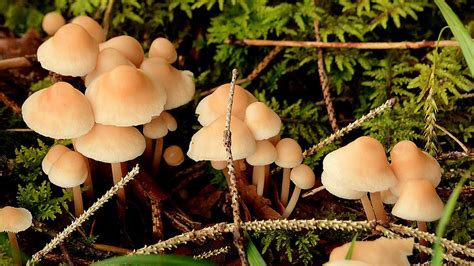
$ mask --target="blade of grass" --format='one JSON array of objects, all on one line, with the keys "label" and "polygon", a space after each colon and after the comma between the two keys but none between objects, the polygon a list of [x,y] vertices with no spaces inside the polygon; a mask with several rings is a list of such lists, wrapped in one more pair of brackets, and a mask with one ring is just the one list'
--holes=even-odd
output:
[{"label": "blade of grass", "polygon": [[250,266],[265,266],[267,265],[262,256],[255,245],[254,244],[251,239],[247,232],[244,232],[244,236],[248,239],[247,244],[246,250],[247,256]]},{"label": "blade of grass", "polygon": [[441,10],[442,14],[454,35],[454,36],[459,43],[462,51],[467,63],[470,70],[471,76],[474,76],[474,43],[470,36],[468,32],[458,17],[453,11],[446,3],[444,0],[433,0],[439,8]]},{"label": "blade of grass", "polygon": [[447,227],[455,208],[457,200],[461,192],[463,185],[467,179],[467,177],[463,177],[452,192],[444,209],[443,214],[437,226],[436,230],[436,234],[437,238],[434,244],[434,252],[432,258],[432,265],[437,266],[442,265],[443,259],[442,260],[443,249],[441,245],[440,238],[442,238],[445,232]]},{"label": "blade of grass", "polygon": [[123,256],[115,257],[98,262],[92,264],[93,266],[118,265],[139,265],[172,266],[176,266],[181,265],[185,266],[190,265],[203,265],[201,266],[215,265],[210,262],[203,260],[195,260],[189,257],[180,256],[164,255],[136,255],[132,256]]},{"label": "blade of grass", "polygon": [[356,233],[352,240],[347,253],[345,259],[347,260],[351,260],[352,258],[352,256],[354,248],[358,235],[358,233]]}]

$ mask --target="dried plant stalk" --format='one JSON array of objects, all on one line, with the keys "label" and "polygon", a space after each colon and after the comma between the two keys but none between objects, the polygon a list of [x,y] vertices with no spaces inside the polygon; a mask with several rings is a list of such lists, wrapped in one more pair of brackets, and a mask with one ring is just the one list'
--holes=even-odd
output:
[{"label": "dried plant stalk", "polygon": [[226,247],[223,247],[205,252],[201,254],[193,256],[193,259],[207,259],[221,254],[225,254],[229,252],[230,248],[229,246],[224,246]]},{"label": "dried plant stalk", "polygon": [[139,168],[138,163],[130,172],[115,185],[110,189],[89,208],[82,215],[77,218],[68,226],[47,244],[44,248],[33,255],[30,261],[28,261],[27,265],[31,265],[38,262],[47,254],[65,239],[73,232],[84,222],[90,217],[112,197],[121,188],[135,177],[139,172]]}]

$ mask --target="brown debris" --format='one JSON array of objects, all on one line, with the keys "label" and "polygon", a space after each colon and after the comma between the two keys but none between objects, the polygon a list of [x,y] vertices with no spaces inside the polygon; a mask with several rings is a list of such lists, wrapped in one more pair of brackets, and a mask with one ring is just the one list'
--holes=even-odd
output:
[{"label": "brown debris", "polygon": [[212,185],[206,185],[198,194],[198,195],[186,202],[186,206],[190,213],[201,216],[207,219],[210,219],[212,214],[212,209],[216,204],[222,195],[223,191],[218,190]]}]

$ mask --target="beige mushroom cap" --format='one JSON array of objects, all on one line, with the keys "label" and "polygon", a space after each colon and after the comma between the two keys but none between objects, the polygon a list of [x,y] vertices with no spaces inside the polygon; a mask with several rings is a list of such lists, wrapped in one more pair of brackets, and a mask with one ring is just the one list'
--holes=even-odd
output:
[{"label": "beige mushroom cap", "polygon": [[336,260],[328,262],[323,264],[323,266],[372,266],[372,265],[361,261],[340,259],[342,260]]},{"label": "beige mushroom cap", "polygon": [[347,186],[351,184],[345,183],[341,183],[328,172],[329,171],[324,170],[322,173],[321,177],[321,181],[325,189],[326,190],[330,193],[340,198],[352,200],[360,199],[365,195],[367,195],[367,192],[363,192],[354,190]]},{"label": "beige mushroom cap", "polygon": [[48,177],[51,182],[55,185],[64,188],[70,188],[78,186],[84,183],[88,174],[88,170],[86,162],[83,156],[79,153],[75,151],[68,151],[60,156],[52,166],[49,172]]},{"label": "beige mushroom cap", "polygon": [[295,185],[296,186],[304,190],[309,189],[313,187],[315,183],[315,175],[312,169],[308,166],[304,164],[300,164],[300,165],[292,169],[290,173],[290,178]]},{"label": "beige mushroom cap", "polygon": [[[417,148],[416,144],[408,140],[404,140],[395,145],[391,152],[391,167],[400,184],[409,179],[427,179],[432,183],[433,187],[437,187],[441,180],[442,170],[437,160],[427,153]],[[391,191],[396,195],[400,195],[400,185],[391,188]]]},{"label": "beige mushroom cap", "polygon": [[166,163],[171,166],[177,166],[181,164],[185,160],[183,151],[182,150],[179,146],[175,145],[172,145],[168,147],[164,150],[163,157]]},{"label": "beige mushroom cap", "polygon": [[88,33],[84,28],[76,24],[69,23],[61,27],[55,34],[55,35],[40,45],[37,51],[37,58],[43,68],[66,76],[84,76],[95,68],[96,63],[99,52],[99,48],[98,44]]},{"label": "beige mushroom cap", "polygon": [[149,49],[149,56],[150,58],[155,57],[159,57],[164,59],[170,64],[174,63],[177,59],[177,52],[174,46],[169,40],[165,38],[159,37],[154,40],[151,45]]},{"label": "beige mushroom cap", "polygon": [[169,131],[174,131],[176,130],[178,125],[176,120],[169,112],[165,111],[163,111],[160,115],[163,119],[164,120]]},{"label": "beige mushroom cap", "polygon": [[48,175],[50,171],[53,164],[65,153],[69,151],[70,151],[70,149],[63,145],[58,144],[53,146],[48,150],[48,151],[45,157],[43,158],[42,163],[42,169],[44,173]]},{"label": "beige mushroom cap", "polygon": [[59,29],[60,28],[66,24],[66,22],[64,18],[61,13],[54,11],[46,14],[43,19],[42,24],[42,29],[49,35],[54,35]]},{"label": "beige mushroom cap", "polygon": [[259,140],[261,141],[256,141],[256,151],[251,155],[246,158],[246,160],[250,165],[257,166],[267,165],[272,164],[275,160],[277,156],[277,151],[274,145],[270,142],[267,140]]},{"label": "beige mushroom cap", "polygon": [[[191,72],[180,71],[175,68],[163,59],[158,57],[150,58],[144,60],[140,68],[149,75],[149,77],[157,82],[162,84],[166,91],[167,96],[167,100],[164,108],[167,110],[173,109],[183,105],[189,102],[193,99],[195,91],[195,85],[193,81],[193,76]],[[191,73],[191,75],[187,74]]]},{"label": "beige mushroom cap", "polygon": [[276,135],[280,132],[281,126],[281,120],[279,116],[271,109],[265,104],[261,102],[255,102],[248,105],[245,112],[245,122],[254,135],[256,140],[268,139]]},{"label": "beige mushroom cap", "polygon": [[152,121],[143,125],[143,135],[151,139],[155,139],[162,138],[168,134],[168,129],[165,121],[161,115],[152,119]]},{"label": "beige mushroom cap", "polygon": [[143,135],[134,127],[119,127],[96,124],[89,133],[79,138],[73,140],[74,146],[80,153],[89,158],[99,161],[109,163],[114,163],[123,162],[134,159],[144,153],[146,145]]},{"label": "beige mushroom cap", "polygon": [[144,72],[132,66],[124,65],[119,65],[111,71],[103,74],[93,81],[88,87],[85,94],[89,100],[93,109],[96,122],[104,125],[127,126],[132,126],[144,124],[150,122],[153,116],[157,116],[162,112],[166,99],[166,94],[163,88],[150,80]]},{"label": "beige mushroom cap", "polygon": [[381,192],[381,196],[383,203],[388,204],[395,204],[397,202],[398,198],[397,196],[392,193],[390,189],[389,190],[385,190]]},{"label": "beige mushroom cap", "polygon": [[392,214],[403,219],[413,221],[422,221],[429,222],[437,220],[441,217],[444,209],[444,205],[430,181],[423,179],[413,179],[403,182],[401,193],[399,198],[392,210]]},{"label": "beige mushroom cap", "polygon": [[100,51],[107,48],[113,48],[117,50],[121,53],[137,67],[140,66],[144,59],[144,53],[143,49],[141,45],[135,38],[125,35],[121,35],[110,39],[105,42],[99,44]]},{"label": "beige mushroom cap", "polygon": [[[382,237],[373,241],[355,241],[351,260],[361,261],[373,265],[410,265],[407,256],[411,255],[414,243],[414,238],[406,239],[389,239]],[[330,255],[329,262],[345,259],[347,253],[352,243],[347,243],[334,249]]]},{"label": "beige mushroom cap", "polygon": [[214,169],[218,170],[222,170],[226,168],[227,166],[227,161],[221,160],[213,160],[212,162],[211,160],[211,165]]},{"label": "beige mushroom cap", "polygon": [[357,191],[376,192],[385,190],[395,185],[398,181],[390,168],[382,144],[372,137],[363,136],[345,146],[334,151],[325,156],[323,163],[323,169],[331,174],[331,178],[336,179],[339,184],[345,183],[350,184],[350,188]]},{"label": "beige mushroom cap", "polygon": [[65,139],[76,138],[85,134],[94,126],[94,116],[89,102],[84,95],[69,84],[65,82],[58,82],[47,88],[34,93],[23,103],[22,110],[22,115],[25,122],[30,128],[42,135],[56,139]]},{"label": "beige mushroom cap", "polygon": [[[229,94],[230,88],[230,84],[225,84],[220,86],[211,94],[202,99],[198,104],[195,111],[196,114],[199,115],[198,120],[201,125],[206,126],[211,123],[219,117],[226,114]],[[233,97],[232,115],[237,116],[240,120],[244,120],[245,116],[245,111],[248,105],[257,100],[250,93],[241,87],[235,84],[234,99]]]},{"label": "beige mushroom cap", "polygon": [[84,81],[87,88],[92,81],[102,74],[111,71],[116,67],[120,65],[125,65],[134,66],[124,55],[117,50],[112,48],[108,48],[101,50],[99,54],[97,59],[97,63],[93,71],[87,74]]},{"label": "beige mushroom cap", "polygon": [[[227,154],[224,145],[225,116],[222,116],[208,126],[202,128],[194,134],[191,140],[187,154],[190,158],[196,161],[205,160],[210,160],[214,161],[219,160],[226,160]],[[256,149],[256,143],[251,132],[242,120],[232,115],[230,129],[232,133],[231,138],[232,143],[231,148],[232,155],[234,160],[237,160],[245,158],[254,153]]]},{"label": "beige mushroom cap", "polygon": [[281,167],[286,168],[293,168],[301,164],[303,160],[302,150],[300,146],[294,139],[288,138],[284,138],[279,141],[276,146],[277,153],[277,157],[275,161],[275,164]]},{"label": "beige mushroom cap", "polygon": [[87,16],[77,16],[70,22],[81,26],[89,33],[89,35],[95,39],[97,43],[101,43],[105,41],[105,33],[99,23],[98,23],[93,19]]},{"label": "beige mushroom cap", "polygon": [[8,232],[17,233],[25,230],[29,228],[32,224],[32,216],[29,210],[22,208],[18,208],[7,206],[0,209],[0,232]]}]

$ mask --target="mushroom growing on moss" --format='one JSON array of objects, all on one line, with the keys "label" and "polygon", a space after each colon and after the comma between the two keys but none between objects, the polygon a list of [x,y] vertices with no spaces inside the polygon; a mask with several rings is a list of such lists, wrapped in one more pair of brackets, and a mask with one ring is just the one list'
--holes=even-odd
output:
[{"label": "mushroom growing on moss", "polygon": [[256,141],[256,149],[255,153],[245,159],[249,164],[253,166],[252,183],[253,185],[257,186],[257,194],[261,196],[263,195],[265,179],[265,167],[273,163],[277,156],[277,152],[275,147],[267,140]]},{"label": "mushroom growing on moss", "polygon": [[0,232],[7,232],[8,234],[9,241],[13,251],[13,256],[14,260],[17,265],[22,265],[21,261],[20,252],[17,239],[16,234],[29,228],[32,224],[32,217],[31,212],[24,208],[18,208],[7,206],[0,209]]},{"label": "mushroom growing on moss", "polygon": [[288,218],[291,214],[296,205],[299,198],[300,193],[302,189],[309,189],[314,186],[315,182],[315,176],[313,170],[308,166],[304,164],[300,164],[300,165],[292,169],[290,173],[290,177],[291,181],[295,184],[295,187],[292,195],[282,215],[282,218]]}]

